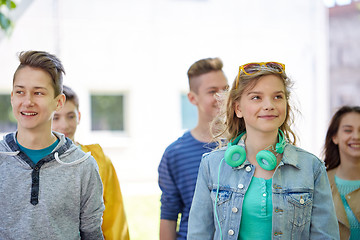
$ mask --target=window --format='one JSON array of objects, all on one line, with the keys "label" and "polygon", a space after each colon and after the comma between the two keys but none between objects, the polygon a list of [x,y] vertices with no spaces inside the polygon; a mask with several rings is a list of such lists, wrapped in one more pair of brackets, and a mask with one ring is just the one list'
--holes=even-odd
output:
[{"label": "window", "polygon": [[0,120],[0,132],[4,133],[9,132],[15,131],[17,128],[17,123],[15,118],[12,112],[11,101],[10,94],[0,94]]},{"label": "window", "polygon": [[182,125],[182,129],[191,129],[195,127],[198,121],[197,108],[189,102],[187,95],[188,94],[181,94],[181,111]]},{"label": "window", "polygon": [[124,95],[118,94],[91,94],[91,129],[94,131],[124,131]]}]

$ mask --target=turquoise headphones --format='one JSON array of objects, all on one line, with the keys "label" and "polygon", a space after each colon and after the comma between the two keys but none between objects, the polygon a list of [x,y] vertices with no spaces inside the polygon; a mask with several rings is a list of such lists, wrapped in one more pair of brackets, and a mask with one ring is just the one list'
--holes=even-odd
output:
[{"label": "turquoise headphones", "polygon": [[[228,148],[225,153],[224,158],[226,163],[232,167],[237,167],[244,163],[246,158],[246,152],[244,148],[238,145],[237,145],[242,137],[246,132],[246,130],[233,140],[228,143]],[[256,159],[261,168],[269,171],[274,169],[277,164],[277,159],[275,155],[271,151],[267,150],[262,150],[256,154]],[[286,144],[286,140],[285,139],[284,134],[279,128],[279,142],[275,146],[275,152],[280,154],[284,152],[284,148]]]}]

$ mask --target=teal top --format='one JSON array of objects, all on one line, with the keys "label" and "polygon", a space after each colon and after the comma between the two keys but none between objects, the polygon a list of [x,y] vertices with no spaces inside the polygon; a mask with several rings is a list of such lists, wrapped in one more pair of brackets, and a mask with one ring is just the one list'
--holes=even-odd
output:
[{"label": "teal top", "polygon": [[272,202],[272,179],[266,180],[262,178],[253,177],[250,184],[248,189],[244,197],[241,220],[239,233],[238,240],[271,239],[272,233],[272,209],[273,211]]},{"label": "teal top", "polygon": [[57,139],[53,144],[46,148],[37,150],[29,149],[22,146],[16,141],[21,151],[25,153],[33,162],[35,164],[37,164],[41,159],[50,154],[53,150],[58,144],[59,143],[59,139]]},{"label": "teal top", "polygon": [[350,207],[346,199],[346,195],[355,190],[359,188],[360,188],[360,180],[345,180],[340,178],[335,175],[335,182],[337,186],[339,192],[345,209],[350,226],[350,240],[356,240],[360,239],[360,224]]}]

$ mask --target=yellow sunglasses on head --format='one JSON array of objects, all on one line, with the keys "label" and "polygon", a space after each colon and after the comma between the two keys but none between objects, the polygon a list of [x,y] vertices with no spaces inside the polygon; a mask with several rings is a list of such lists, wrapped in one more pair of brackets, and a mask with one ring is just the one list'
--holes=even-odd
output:
[{"label": "yellow sunglasses on head", "polygon": [[275,62],[260,62],[256,63],[249,63],[242,65],[239,68],[239,72],[236,81],[236,88],[237,88],[239,83],[239,79],[241,72],[242,72],[247,75],[252,75],[260,71],[262,67],[268,68],[276,71],[279,73],[283,73],[285,70],[285,65],[281,63]]}]

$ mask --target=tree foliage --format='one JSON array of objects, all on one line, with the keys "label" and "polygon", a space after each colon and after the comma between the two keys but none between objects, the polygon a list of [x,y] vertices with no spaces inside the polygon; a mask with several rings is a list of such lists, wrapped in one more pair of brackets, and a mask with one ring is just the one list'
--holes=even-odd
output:
[{"label": "tree foliage", "polygon": [[16,3],[11,0],[0,0],[0,29],[1,29],[6,32],[7,32],[11,29],[13,24],[12,23],[11,19],[8,17],[8,13],[16,8]]}]

